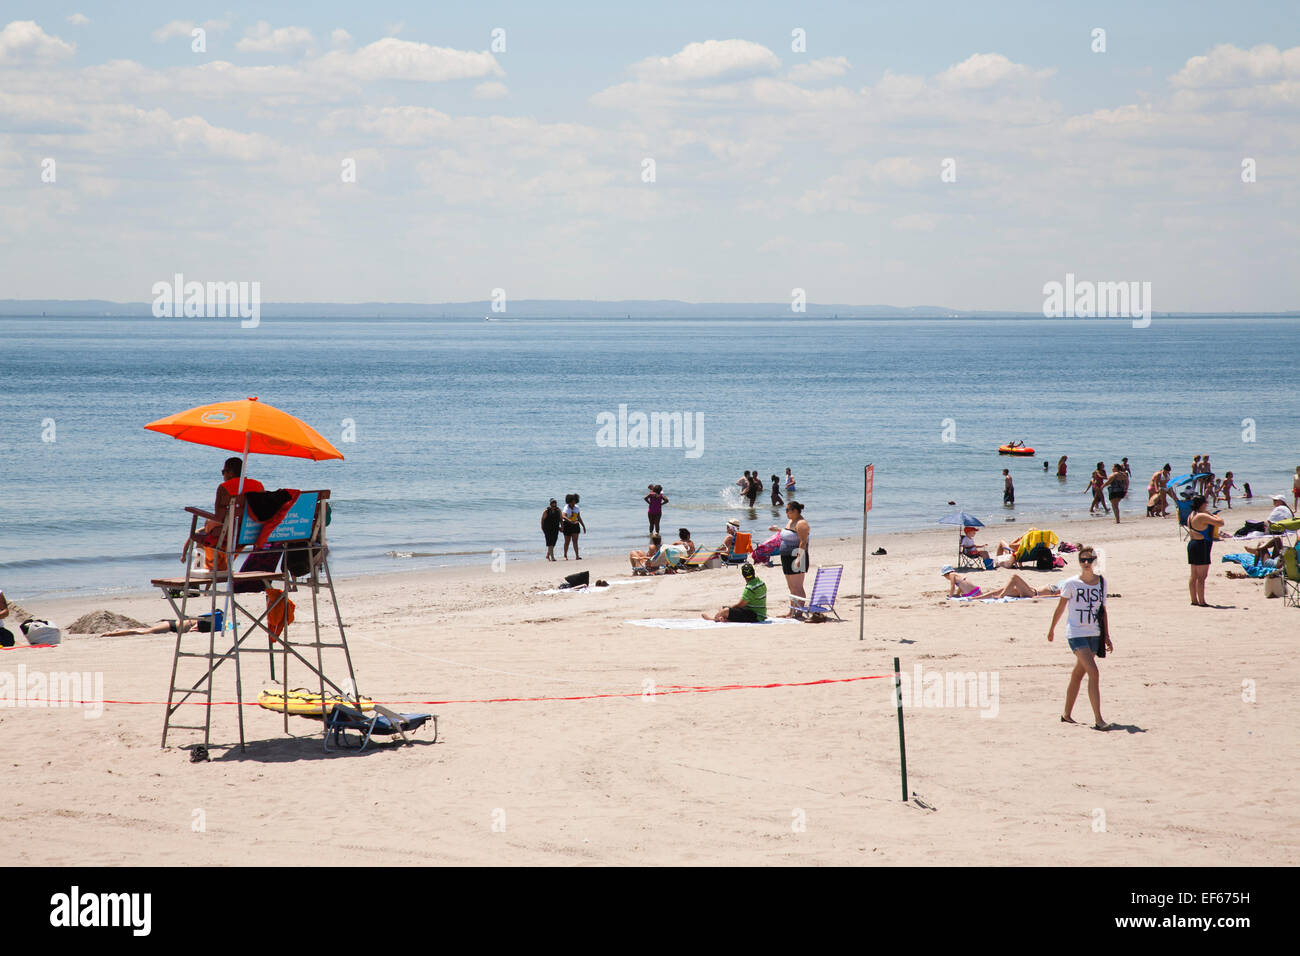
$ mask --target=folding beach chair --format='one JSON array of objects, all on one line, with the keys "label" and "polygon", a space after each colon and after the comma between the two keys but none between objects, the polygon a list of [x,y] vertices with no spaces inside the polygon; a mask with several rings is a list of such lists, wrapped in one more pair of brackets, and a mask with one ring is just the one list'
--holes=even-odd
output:
[{"label": "folding beach chair", "polygon": [[985,559],[968,551],[961,543],[965,536],[964,531],[959,531],[959,541],[957,565],[957,570],[984,570],[992,567],[992,561],[986,563]]},{"label": "folding beach chair", "polygon": [[842,620],[834,608],[843,569],[842,565],[819,566],[810,594],[806,599],[794,596],[790,598],[792,616],[803,619],[814,614],[833,614],[837,620]]},{"label": "folding beach chair", "polygon": [[682,567],[688,570],[696,570],[719,565],[723,548],[701,548],[683,562]]},{"label": "folding beach chair", "polygon": [[736,532],[730,550],[725,554],[720,555],[724,564],[733,565],[742,564],[748,561],[752,552],[751,533],[747,532]]},{"label": "folding beach chair", "polygon": [[[413,733],[431,719],[434,727],[433,744],[437,739],[437,714],[399,714],[377,703],[370,714],[342,704],[333,706],[326,723],[325,750],[331,750],[331,736],[335,749],[348,749],[360,753],[365,749],[374,735],[399,736],[404,743],[411,743],[406,732]],[[352,748],[346,742],[347,731],[355,731],[361,739],[359,746]]]},{"label": "folding beach chair", "polygon": [[1179,499],[1176,503],[1178,514],[1179,541],[1189,539],[1189,534],[1187,526],[1187,522],[1191,514],[1192,503],[1190,499]]},{"label": "folding beach chair", "polygon": [[1284,606],[1300,607],[1300,544],[1286,548],[1283,553],[1284,589]]}]

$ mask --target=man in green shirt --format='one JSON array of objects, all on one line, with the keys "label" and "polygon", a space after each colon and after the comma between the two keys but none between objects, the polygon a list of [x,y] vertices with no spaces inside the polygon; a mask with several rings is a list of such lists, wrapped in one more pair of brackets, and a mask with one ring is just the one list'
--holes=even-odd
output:
[{"label": "man in green shirt", "polygon": [[720,622],[725,621],[748,623],[758,623],[767,619],[766,598],[766,585],[757,577],[753,564],[746,563],[741,566],[742,576],[746,583],[739,603],[733,606],[722,608],[712,616],[707,613],[701,614],[704,619]]}]

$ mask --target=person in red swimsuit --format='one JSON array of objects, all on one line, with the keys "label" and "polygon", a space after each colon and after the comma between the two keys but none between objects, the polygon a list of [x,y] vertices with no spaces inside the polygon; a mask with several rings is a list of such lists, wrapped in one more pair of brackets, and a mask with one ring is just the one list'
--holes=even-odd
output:
[{"label": "person in red swimsuit", "polygon": [[[229,505],[240,492],[240,478],[242,471],[242,461],[238,456],[226,459],[222,472],[223,480],[219,485],[216,494],[214,508],[215,520],[207,522],[203,530],[205,534],[219,529],[223,525]],[[220,564],[219,570],[225,570],[225,561],[224,554],[214,554],[214,548],[205,546],[205,567],[211,570],[215,563]],[[265,491],[262,482],[252,478],[245,478],[243,482],[243,492]]]}]

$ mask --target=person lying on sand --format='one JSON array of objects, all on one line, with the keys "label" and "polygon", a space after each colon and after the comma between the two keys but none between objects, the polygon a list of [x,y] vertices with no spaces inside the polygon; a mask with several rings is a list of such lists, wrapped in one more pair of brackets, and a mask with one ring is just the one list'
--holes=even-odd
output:
[{"label": "person lying on sand", "polygon": [[959,574],[950,566],[945,566],[940,573],[951,582],[948,597],[960,597],[972,599],[1025,598],[1034,598],[1042,596],[1059,596],[1059,586],[1051,585],[1041,588],[1035,588],[1018,575],[1012,574],[1006,585],[1001,588],[986,591],[973,584],[964,576]]},{"label": "person lying on sand", "polygon": [[766,596],[766,585],[756,574],[754,566],[747,562],[741,566],[741,574],[746,583],[739,603],[729,607],[723,607],[713,615],[702,613],[702,618],[716,622],[729,621],[747,623],[758,623],[767,619]]},{"label": "person lying on sand", "polygon": [[[176,620],[159,620],[155,625],[108,632],[104,633],[100,636],[109,637],[169,633],[176,633]],[[209,620],[188,620],[183,628],[185,632],[199,631],[206,632],[210,630]]]}]

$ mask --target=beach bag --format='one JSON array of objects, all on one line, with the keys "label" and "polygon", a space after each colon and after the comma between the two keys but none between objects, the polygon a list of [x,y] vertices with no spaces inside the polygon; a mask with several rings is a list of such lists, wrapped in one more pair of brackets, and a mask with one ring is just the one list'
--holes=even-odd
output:
[{"label": "beach bag", "polygon": [[35,619],[29,619],[21,624],[20,628],[30,645],[40,645],[59,644],[61,640],[61,631],[47,621]]},{"label": "beach bag", "polygon": [[1101,576],[1102,603],[1097,609],[1095,615],[1099,630],[1097,657],[1103,659],[1106,655],[1106,643],[1109,637],[1108,614],[1104,601],[1106,589],[1104,576]]},{"label": "beach bag", "polygon": [[15,643],[14,635],[6,628],[0,627],[0,647],[13,647]]},{"label": "beach bag", "polygon": [[578,587],[584,587],[588,585],[590,580],[588,570],[581,572],[576,572],[565,577],[564,582],[560,587],[563,589],[568,589]]},{"label": "beach bag", "polygon": [[1273,574],[1264,578],[1264,593],[1267,598],[1276,598],[1285,596],[1285,588],[1284,579],[1281,574]]}]

